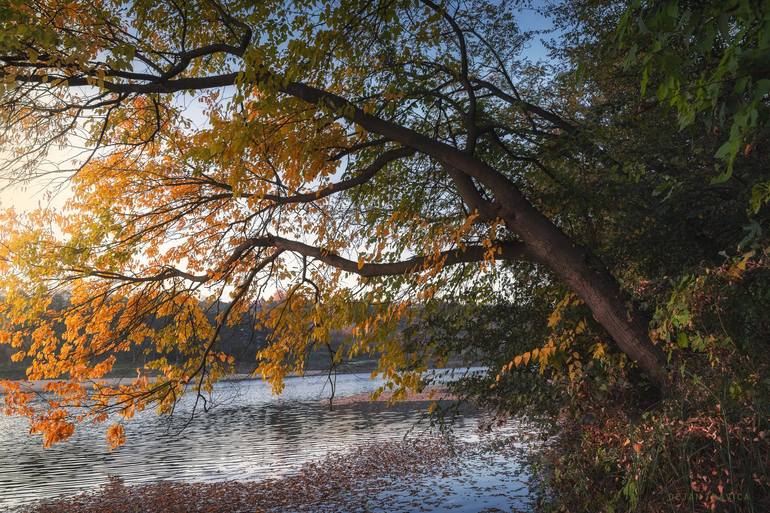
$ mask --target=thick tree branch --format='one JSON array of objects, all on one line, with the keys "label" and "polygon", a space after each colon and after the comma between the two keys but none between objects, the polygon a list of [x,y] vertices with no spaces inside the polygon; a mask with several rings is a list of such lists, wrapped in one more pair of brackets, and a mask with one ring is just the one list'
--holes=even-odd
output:
[{"label": "thick tree branch", "polygon": [[[270,260],[282,252],[288,251],[313,258],[333,267],[365,277],[404,275],[423,271],[436,264],[448,266],[464,263],[480,262],[485,260],[490,251],[488,247],[477,245],[467,246],[463,249],[456,249],[444,251],[436,255],[426,256],[417,256],[401,261],[385,263],[360,263],[343,257],[333,252],[297,241],[271,235],[247,239],[236,247],[219,269],[227,270],[250,250],[256,248],[275,248],[278,253],[271,255]],[[172,267],[168,267],[153,275],[143,276],[134,276],[108,271],[75,269],[83,275],[130,283],[145,283],[162,281],[174,278],[178,278],[197,283],[205,283],[213,279],[214,274],[210,273],[199,275],[195,275]],[[523,243],[516,241],[495,241],[496,249],[493,256],[494,260],[526,260],[531,258]]]},{"label": "thick tree branch", "polygon": [[[465,263],[479,262],[484,260],[489,248],[482,246],[468,246],[464,249],[457,249],[444,251],[434,256],[418,256],[402,261],[387,263],[360,263],[340,256],[333,252],[297,241],[275,236],[268,236],[249,239],[243,243],[256,247],[274,247],[280,250],[295,252],[304,256],[314,258],[330,266],[365,277],[392,276],[420,272],[440,262],[443,266]],[[520,260],[529,258],[523,243],[512,241],[499,241],[494,244],[500,249],[493,255],[496,260]]]},{"label": "thick tree branch", "polygon": [[107,91],[118,93],[141,94],[172,93],[187,90],[199,90],[231,86],[235,84],[240,72],[200,77],[190,77],[168,80],[164,80],[159,76],[154,77],[152,82],[139,83],[131,82],[121,82],[101,81],[95,76],[81,74],[73,76],[49,75],[36,74],[18,75],[2,70],[0,74],[0,79],[5,80],[9,77],[23,83],[49,84],[53,86],[80,87],[100,87]]}]

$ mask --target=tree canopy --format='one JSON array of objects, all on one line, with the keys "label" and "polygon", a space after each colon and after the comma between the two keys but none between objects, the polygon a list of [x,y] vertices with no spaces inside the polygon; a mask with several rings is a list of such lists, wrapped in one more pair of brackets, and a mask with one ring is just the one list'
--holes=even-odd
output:
[{"label": "tree canopy", "polygon": [[[730,174],[740,178],[747,169],[732,136],[727,143],[691,124],[698,106],[685,111],[678,79],[660,78],[650,71],[655,58],[669,60],[656,43],[649,59],[635,60],[648,35],[633,35],[634,11],[612,3],[567,3],[553,12],[565,22],[565,45],[551,49],[561,68],[526,58],[531,34],[517,23],[517,5],[490,1],[372,0],[249,2],[222,0],[72,2],[3,0],[0,9],[0,112],[3,176],[12,183],[64,178],[73,193],[65,208],[4,213],[0,264],[3,319],[0,341],[14,347],[14,360],[27,362],[28,379],[46,379],[50,399],[40,405],[18,383],[5,382],[7,410],[28,415],[47,445],[70,436],[77,420],[105,421],[113,410],[127,418],[150,405],[171,413],[177,398],[191,389],[204,401],[212,383],[233,370],[234,357],[217,347],[222,328],[245,320],[271,334],[255,369],[280,391],[287,372],[301,371],[306,352],[328,346],[332,363],[366,353],[380,356],[378,371],[399,394],[420,384],[420,372],[473,344],[459,337],[449,352],[441,337],[422,334],[405,341],[404,325],[427,326],[431,315],[456,311],[458,305],[510,303],[541,313],[535,345],[499,361],[499,377],[518,367],[564,365],[570,375],[581,372],[585,362],[612,353],[620,366],[631,365],[666,395],[674,389],[670,368],[677,335],[651,338],[649,324],[656,305],[644,304],[645,282],[705,261],[715,263],[749,221],[745,208],[757,179],[711,187],[715,155],[728,159]],[[154,358],[131,383],[115,386],[99,380],[109,374],[118,354],[151,341]],[[673,99],[688,120],[679,131],[667,128],[674,118],[638,94],[639,83]],[[746,83],[745,93],[760,98],[750,108],[766,109],[764,81]],[[72,162],[50,165],[51,154],[61,146],[77,152]],[[621,44],[632,51],[605,51],[619,24]],[[113,423],[107,433],[114,444],[124,441],[122,425]],[[654,69],[667,73],[689,70],[669,63]],[[329,340],[342,332],[345,342],[332,350]],[[569,31],[568,19],[580,20],[579,30]],[[762,200],[754,200],[753,215],[761,214]],[[530,300],[533,288],[549,299]],[[745,150],[745,159],[765,159]]]}]

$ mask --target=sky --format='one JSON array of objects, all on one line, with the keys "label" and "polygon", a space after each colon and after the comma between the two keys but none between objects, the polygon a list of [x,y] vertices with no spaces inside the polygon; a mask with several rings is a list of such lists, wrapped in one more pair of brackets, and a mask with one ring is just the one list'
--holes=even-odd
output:
[{"label": "sky", "polygon": [[[69,187],[64,183],[53,184],[50,179],[41,180],[10,186],[0,191],[0,209],[12,208],[18,211],[27,211],[43,206],[61,208],[71,195]],[[49,153],[48,158],[54,162],[66,162],[72,159],[66,150],[53,149]]]}]

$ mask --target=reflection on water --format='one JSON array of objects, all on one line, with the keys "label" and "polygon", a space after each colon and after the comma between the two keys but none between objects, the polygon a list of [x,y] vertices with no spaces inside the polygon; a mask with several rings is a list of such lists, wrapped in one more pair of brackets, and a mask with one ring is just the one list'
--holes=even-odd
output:
[{"label": "reflection on water", "polygon": [[[27,435],[28,425],[24,419],[0,415],[0,510],[43,498],[74,493],[105,483],[108,475],[119,475],[129,484],[161,479],[212,481],[231,479],[250,480],[279,476],[297,469],[302,463],[316,459],[331,451],[344,450],[354,444],[368,441],[401,438],[412,429],[427,429],[420,410],[403,408],[371,411],[357,408],[341,408],[330,411],[323,403],[325,377],[289,378],[283,397],[272,397],[268,384],[258,381],[217,383],[214,396],[217,406],[208,413],[198,414],[182,432],[175,428],[189,420],[190,397],[180,405],[173,423],[150,412],[143,412],[127,424],[128,445],[109,452],[103,436],[104,426],[82,426],[71,440],[48,449],[42,449],[40,438]],[[338,375],[336,392],[338,396],[367,392],[377,387],[380,382],[370,380],[368,374]],[[471,437],[477,421],[471,415],[460,419],[456,427],[458,433]]]}]

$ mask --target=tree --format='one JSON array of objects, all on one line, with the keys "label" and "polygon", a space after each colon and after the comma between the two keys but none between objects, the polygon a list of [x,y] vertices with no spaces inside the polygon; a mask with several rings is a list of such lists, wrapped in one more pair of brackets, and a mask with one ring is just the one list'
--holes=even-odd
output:
[{"label": "tree", "polygon": [[[351,339],[332,356],[336,360],[363,352],[383,353],[378,370],[400,390],[416,386],[426,361],[397,343],[393,328],[419,304],[456,295],[509,262],[528,260],[571,289],[614,343],[662,389],[670,388],[662,350],[650,341],[645,313],[636,309],[601,259],[560,221],[560,207],[537,196],[534,180],[553,176],[548,159],[611,170],[619,164],[541,85],[539,69],[521,57],[528,36],[518,29],[512,6],[488,2],[379,1],[219,2],[215,0],[92,4],[5,0],[2,11],[2,140],[7,149],[4,176],[16,183],[58,170],[70,178],[74,196],[63,213],[43,209],[28,215],[6,213],[2,265],[5,324],[1,340],[18,349],[13,358],[29,361],[28,378],[72,379],[47,385],[60,399],[36,411],[18,385],[6,382],[8,406],[33,417],[33,430],[44,433],[46,444],[68,436],[74,421],[118,410],[126,417],[154,402],[166,413],[188,387],[202,398],[213,382],[231,369],[233,358],[216,347],[221,327],[251,315],[255,324],[273,331],[258,370],[278,388],[287,370],[299,369],[308,347],[325,345],[334,331],[349,330]],[[109,372],[116,353],[151,340],[159,353],[178,351],[187,357],[176,365],[161,356],[147,366],[160,376],[140,375],[132,384],[115,388],[97,381]],[[52,146],[77,146],[79,137],[86,149],[74,169],[49,169],[44,162]],[[66,289],[71,301],[64,309],[50,306],[51,293]],[[185,102],[202,104],[202,120],[186,118]],[[65,408],[86,405],[87,413],[74,418]],[[150,326],[149,317],[167,320],[162,328]],[[120,443],[123,431],[113,426],[110,437]],[[274,289],[280,290],[271,302],[260,300]],[[213,325],[205,313],[218,309]]]},{"label": "tree", "polygon": [[[770,91],[770,24],[770,7],[764,1],[714,1],[698,2],[662,0],[649,2],[633,2],[619,21],[618,33],[628,52],[628,62],[642,64],[641,82],[642,94],[647,92],[652,77],[656,87],[650,89],[659,101],[668,103],[678,111],[680,124],[683,128],[699,120],[709,131],[726,134],[715,155],[723,162],[721,173],[714,177],[715,182],[723,182],[731,178],[737,157],[741,154],[748,156],[767,138],[768,107],[767,96]],[[755,214],[770,197],[770,188],[767,181],[756,180],[751,199],[751,209]]]}]

